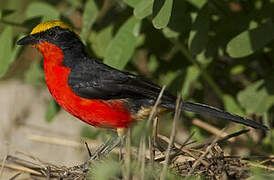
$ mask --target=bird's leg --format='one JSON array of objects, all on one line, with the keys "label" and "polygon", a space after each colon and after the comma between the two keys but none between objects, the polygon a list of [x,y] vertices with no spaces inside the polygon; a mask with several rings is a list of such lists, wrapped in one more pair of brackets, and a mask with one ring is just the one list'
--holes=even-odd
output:
[{"label": "bird's leg", "polygon": [[124,138],[125,140],[126,129],[124,128],[117,128],[117,132],[118,136],[114,137],[112,137],[107,141],[104,143],[98,148],[96,150],[89,158],[86,162],[80,165],[72,167],[72,169],[88,169],[88,166],[90,162],[98,157],[104,157],[108,154],[116,147],[121,144],[123,144]]},{"label": "bird's leg", "polygon": [[125,138],[126,130],[128,129],[124,128],[117,128],[117,132],[118,136],[105,150],[104,149],[103,156],[105,156],[110,152],[116,147],[119,145],[123,145],[125,143],[123,143]]},{"label": "bird's leg", "polygon": [[119,161],[121,161],[123,157],[123,150],[125,143],[125,138],[126,136],[125,135],[120,137],[118,135],[118,138],[120,138],[120,143],[119,156]]},{"label": "bird's leg", "polygon": [[110,145],[111,145],[112,142],[115,141],[116,138],[114,137],[112,137],[104,143],[98,148],[96,150],[93,154],[92,157],[91,155],[88,161],[92,161],[92,160],[96,159],[97,156],[98,158],[103,151],[104,151],[104,149]]},{"label": "bird's leg", "polygon": [[117,130],[118,138],[120,138],[121,139],[119,153],[119,159],[121,162],[122,158],[122,153],[124,145],[125,138],[124,138],[126,134],[127,130],[126,128],[118,128]]},{"label": "bird's leg", "polygon": [[111,137],[111,138],[97,148],[93,154],[91,156],[89,153],[89,159],[84,163],[80,165],[74,166],[73,165],[72,169],[88,169],[88,166],[90,162],[100,156],[100,155],[104,150],[107,147],[111,145],[111,143],[117,139],[117,137]]},{"label": "bird's leg", "polygon": [[155,146],[157,146],[157,142],[158,128],[158,117],[156,116],[153,121],[153,128],[151,138],[150,144],[151,146],[151,161],[153,164],[155,157]]}]

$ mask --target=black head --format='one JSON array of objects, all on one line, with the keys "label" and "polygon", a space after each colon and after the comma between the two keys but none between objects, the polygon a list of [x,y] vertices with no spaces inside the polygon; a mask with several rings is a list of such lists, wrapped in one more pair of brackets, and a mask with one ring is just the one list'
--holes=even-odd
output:
[{"label": "black head", "polygon": [[81,47],[83,45],[77,34],[75,34],[69,26],[64,23],[60,21],[47,21],[45,22],[40,24],[35,27],[30,34],[21,39],[17,42],[17,45],[27,45],[31,44],[32,45],[39,44],[43,42],[47,42],[55,45],[61,48],[62,49],[71,48],[75,46]]},{"label": "black head", "polygon": [[63,52],[64,57],[65,55],[65,60],[62,64],[66,66],[71,66],[71,64],[81,57],[86,56],[84,44],[81,41],[78,35],[72,31],[72,30],[69,26],[64,23],[60,21],[47,21],[38,25],[34,28],[30,34],[24,37],[17,42],[17,45],[33,45],[36,47],[40,47],[44,45],[42,44],[49,43],[55,45],[60,48]]}]

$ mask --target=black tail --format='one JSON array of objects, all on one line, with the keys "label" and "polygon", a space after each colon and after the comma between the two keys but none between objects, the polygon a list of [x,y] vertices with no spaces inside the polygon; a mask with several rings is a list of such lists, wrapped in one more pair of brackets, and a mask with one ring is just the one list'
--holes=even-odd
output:
[{"label": "black tail", "polygon": [[256,122],[242,117],[228,112],[223,111],[217,108],[202,104],[189,102],[183,102],[182,106],[182,110],[193,112],[198,114],[211,116],[228,120],[238,123],[246,125],[257,129],[267,130],[269,129],[265,126]]}]

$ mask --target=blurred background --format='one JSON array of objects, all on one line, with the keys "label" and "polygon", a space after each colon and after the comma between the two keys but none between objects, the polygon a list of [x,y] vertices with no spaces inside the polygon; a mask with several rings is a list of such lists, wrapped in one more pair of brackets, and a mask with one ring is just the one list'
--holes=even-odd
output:
[{"label": "blurred background", "polygon": [[[274,25],[273,18],[274,0],[256,0],[252,1],[242,0],[104,0],[50,0],[46,1],[30,0],[0,0],[0,141],[0,156],[2,160],[7,154],[30,154],[45,161],[70,166],[78,164],[88,157],[83,142],[88,141],[92,149],[105,140],[110,132],[103,130],[98,130],[83,123],[59,108],[50,95],[44,82],[42,56],[32,47],[26,47],[16,46],[16,41],[21,37],[29,33],[33,27],[43,21],[55,19],[61,20],[72,26],[86,45],[88,53],[93,57],[101,60],[110,66],[144,76],[161,85],[167,85],[167,89],[175,95],[179,93],[185,100],[208,104],[242,116],[248,117],[273,129],[274,80],[273,76],[274,60]],[[184,113],[178,125],[176,138],[178,142],[182,142],[194,131],[193,139],[200,142],[216,134],[226,126],[225,133],[232,133],[245,127],[219,119],[204,117],[191,113]],[[274,130],[264,132],[252,129],[249,133],[239,137],[234,141],[222,145],[226,152],[235,155],[244,154],[271,155],[274,151]],[[160,133],[168,136],[170,132],[173,114],[169,114],[160,118]]]}]

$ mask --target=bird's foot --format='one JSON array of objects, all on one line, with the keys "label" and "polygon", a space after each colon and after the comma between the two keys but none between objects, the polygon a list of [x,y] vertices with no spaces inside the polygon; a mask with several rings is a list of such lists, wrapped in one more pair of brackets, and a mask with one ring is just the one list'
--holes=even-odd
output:
[{"label": "bird's foot", "polygon": [[89,149],[87,143],[86,145],[89,155],[89,159],[84,163],[83,164],[71,167],[70,169],[74,170],[81,169],[86,171],[87,170],[88,170],[89,165],[93,160],[100,159],[104,157],[110,153],[113,149],[123,143],[123,142],[125,138],[124,136],[122,137],[121,137],[117,136],[119,137],[113,137],[111,138],[100,146],[100,147],[96,149],[96,150],[92,155]]}]

